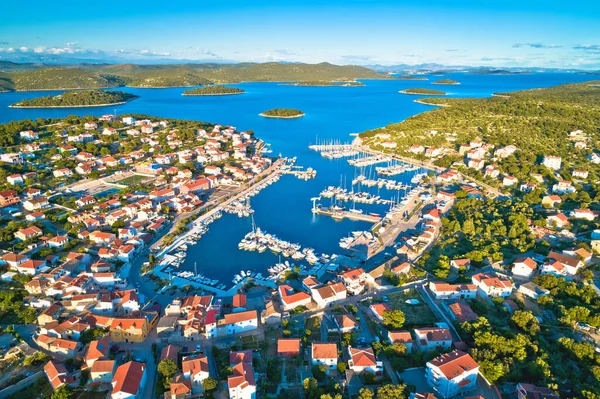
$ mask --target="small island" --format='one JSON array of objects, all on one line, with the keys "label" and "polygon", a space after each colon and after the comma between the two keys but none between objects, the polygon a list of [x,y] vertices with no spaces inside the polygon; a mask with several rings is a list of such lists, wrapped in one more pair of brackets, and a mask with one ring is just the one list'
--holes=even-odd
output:
[{"label": "small island", "polygon": [[94,107],[109,106],[123,104],[139,97],[138,96],[120,91],[90,90],[73,90],[54,96],[47,96],[30,99],[26,99],[11,105],[12,108],[67,108]]},{"label": "small island", "polygon": [[399,92],[403,94],[418,95],[446,95],[446,92],[438,90],[422,88],[408,88],[410,89],[406,89],[399,91]]},{"label": "small island", "polygon": [[428,79],[427,77],[410,75],[404,75],[397,77],[397,79],[402,80],[408,80],[423,81],[427,81]]},{"label": "small island", "polygon": [[241,89],[237,88],[219,85],[215,85],[213,86],[208,86],[184,91],[181,95],[188,96],[209,96],[232,95],[236,95],[241,94],[246,92]]},{"label": "small island", "polygon": [[446,85],[458,85],[461,83],[457,81],[452,79],[442,79],[440,80],[439,80],[431,82],[431,84]]},{"label": "small island", "polygon": [[265,111],[258,115],[269,118],[281,118],[285,119],[290,118],[299,118],[305,115],[302,111],[294,109],[282,108],[277,108]]},{"label": "small island", "polygon": [[305,81],[301,82],[296,82],[289,85],[296,86],[309,86],[330,87],[356,87],[365,86],[364,82],[352,81]]}]

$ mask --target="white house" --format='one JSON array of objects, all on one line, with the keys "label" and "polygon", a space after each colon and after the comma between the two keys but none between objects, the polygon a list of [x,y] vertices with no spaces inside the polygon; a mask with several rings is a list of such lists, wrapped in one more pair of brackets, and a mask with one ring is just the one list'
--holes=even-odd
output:
[{"label": "white house", "polygon": [[357,295],[363,292],[366,284],[367,275],[361,267],[357,269],[353,269],[346,272],[340,274],[339,277],[346,287],[346,289],[350,295]]},{"label": "white house", "polygon": [[472,284],[450,284],[443,282],[429,282],[429,288],[431,292],[432,292],[436,299],[466,299],[464,298],[473,299],[476,297],[477,290],[477,286]]},{"label": "white house", "polygon": [[576,275],[581,267],[583,266],[583,262],[574,257],[568,255],[562,254],[553,251],[547,256],[548,262],[542,266],[542,274],[546,273],[545,266],[560,263],[564,269],[564,274],[562,275],[572,276]]},{"label": "white house", "polygon": [[589,209],[575,209],[572,213],[572,217],[576,219],[584,219],[589,221],[593,221],[596,217],[596,213],[593,211]]},{"label": "white house", "polygon": [[258,328],[258,321],[256,309],[251,311],[247,311],[228,314],[224,316],[226,328],[226,334],[228,335],[250,330]]},{"label": "white house", "polygon": [[414,341],[409,331],[403,330],[399,331],[388,331],[387,336],[388,341],[392,344],[396,343],[400,343],[404,344],[406,348],[408,353],[412,353]]},{"label": "white house", "polygon": [[348,351],[349,358],[348,363],[348,367],[356,373],[368,372],[377,376],[382,375],[383,369],[383,363],[377,360],[372,348],[353,348],[349,346]]},{"label": "white house", "polygon": [[414,329],[415,341],[421,351],[427,352],[441,348],[442,349],[449,349],[452,344],[452,336],[449,329],[437,327],[428,327],[424,328]]},{"label": "white house", "polygon": [[512,273],[516,276],[530,278],[533,274],[537,268],[537,263],[532,259],[528,257],[524,257],[522,258],[518,258],[513,264]]},{"label": "white house", "polygon": [[182,368],[184,379],[191,381],[193,393],[203,392],[202,383],[205,379],[209,377],[209,371],[208,358],[204,356],[194,358],[190,357],[184,357],[182,360]]},{"label": "white house", "polygon": [[426,366],[426,376],[428,385],[434,389],[442,398],[446,399],[471,390],[476,387],[479,366],[470,355],[461,351],[453,351],[442,355],[428,362]]},{"label": "white house", "polygon": [[256,399],[256,385],[254,373],[251,363],[241,362],[232,367],[232,374],[228,377],[229,399]]},{"label": "white house", "polygon": [[542,163],[545,166],[550,169],[555,170],[559,170],[561,166],[562,158],[558,156],[544,156]]},{"label": "white house", "polygon": [[328,304],[335,301],[345,299],[347,295],[346,288],[342,282],[333,283],[324,285],[317,287],[311,289],[312,298],[320,307],[324,307]]},{"label": "white house", "polygon": [[472,281],[477,287],[477,292],[482,298],[495,297],[506,297],[510,295],[514,287],[511,281],[506,278],[483,273],[479,273],[472,276]]},{"label": "white house", "polygon": [[332,370],[336,368],[338,359],[338,352],[337,343],[313,343],[311,349],[311,354],[312,364],[315,365],[321,364],[326,366],[328,370]]},{"label": "white house", "polygon": [[527,283],[523,284],[518,288],[518,292],[523,294],[533,299],[537,300],[540,296],[547,295],[551,292],[550,291],[532,282]]}]

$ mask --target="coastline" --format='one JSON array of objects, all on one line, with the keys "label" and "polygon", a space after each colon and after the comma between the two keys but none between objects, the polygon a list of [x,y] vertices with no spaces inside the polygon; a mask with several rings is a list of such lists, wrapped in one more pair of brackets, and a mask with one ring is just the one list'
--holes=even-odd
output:
[{"label": "coastline", "polygon": [[[16,89],[12,91],[19,92],[26,92],[47,91],[56,91],[77,90],[96,90],[109,89],[113,89],[121,87],[125,87],[123,86],[105,86],[103,87],[94,87],[84,88],[80,87],[70,88],[62,88],[40,89],[33,89],[21,90],[23,89],[18,90]],[[6,92],[10,92],[10,89],[9,91]]]},{"label": "coastline", "polygon": [[343,83],[341,84],[326,84],[320,85],[314,84],[314,85],[295,83],[281,83],[278,85],[282,86],[286,86],[307,87],[364,87],[367,85],[363,84],[358,85],[356,84]]},{"label": "coastline", "polygon": [[422,101],[419,99],[414,99],[413,102],[425,105],[433,106],[444,107],[450,107],[450,105],[448,104],[433,104]]},{"label": "coastline", "polygon": [[182,96],[219,96],[238,95],[245,94],[245,92],[240,92],[236,93],[224,93],[206,94],[190,94],[182,93]]},{"label": "coastline", "polygon": [[432,86],[433,84],[440,85],[458,85],[462,84],[460,82],[452,83],[443,83],[431,82]]},{"label": "coastline", "polygon": [[409,95],[416,95],[435,96],[445,96],[448,94],[446,93],[416,93],[408,92],[405,90],[400,90],[399,93]]},{"label": "coastline", "polygon": [[134,100],[136,98],[125,101],[114,103],[103,104],[83,105],[61,106],[28,106],[10,105],[7,107],[12,108],[30,109],[59,108],[81,108],[100,107],[118,105],[122,105]]},{"label": "coastline", "polygon": [[267,115],[263,113],[261,113],[257,115],[267,118],[272,118],[285,119],[289,119],[300,118],[305,116],[305,113],[299,114],[300,115],[288,116],[277,116]]}]

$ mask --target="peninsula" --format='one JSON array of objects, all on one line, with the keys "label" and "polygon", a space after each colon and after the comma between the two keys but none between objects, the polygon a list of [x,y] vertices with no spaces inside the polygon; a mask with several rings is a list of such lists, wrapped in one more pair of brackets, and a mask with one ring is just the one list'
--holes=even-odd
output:
[{"label": "peninsula", "polygon": [[301,82],[297,82],[288,85],[295,86],[309,86],[330,87],[356,87],[365,86],[364,82],[352,81],[305,81]]},{"label": "peninsula", "polygon": [[246,93],[243,89],[219,85],[210,86],[183,91],[182,95],[187,96],[213,96],[232,95],[236,95]]},{"label": "peninsula", "polygon": [[400,90],[399,92],[403,94],[418,95],[446,95],[446,92],[438,90],[422,88],[410,88],[408,89]]},{"label": "peninsula", "polygon": [[446,85],[458,85],[461,83],[457,81],[452,79],[442,79],[440,80],[439,80],[431,82],[431,84]]},{"label": "peninsula", "polygon": [[9,106],[13,108],[68,108],[91,107],[97,107],[123,104],[138,98],[138,96],[120,91],[90,90],[73,90],[54,96],[46,96],[30,99],[25,99]]},{"label": "peninsula", "polygon": [[293,118],[299,118],[305,115],[302,111],[294,109],[282,108],[277,108],[265,111],[258,115],[269,118],[280,118],[284,119]]},{"label": "peninsula", "polygon": [[396,78],[399,80],[409,80],[422,81],[426,81],[429,79],[426,77],[417,76],[411,75],[403,75]]}]

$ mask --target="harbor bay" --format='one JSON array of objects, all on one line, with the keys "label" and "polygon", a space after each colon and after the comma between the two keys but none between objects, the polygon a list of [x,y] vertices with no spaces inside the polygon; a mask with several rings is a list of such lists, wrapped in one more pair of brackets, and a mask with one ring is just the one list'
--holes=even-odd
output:
[{"label": "harbor bay", "polygon": [[[411,81],[365,81],[365,86],[351,91],[336,87],[303,87],[285,86],[274,83],[247,83],[235,85],[247,91],[244,96],[202,97],[180,96],[184,89],[145,89],[123,88],[129,93],[141,95],[137,101],[118,106],[84,110],[42,109],[31,110],[7,108],[12,104],[32,94],[15,92],[0,94],[0,121],[42,117],[57,117],[72,114],[138,113],[207,121],[235,126],[239,129],[250,129],[270,146],[273,156],[297,157],[296,165],[317,170],[315,178],[305,181],[290,175],[282,175],[279,181],[266,187],[248,201],[254,212],[251,217],[239,217],[234,214],[225,214],[208,226],[208,231],[193,245],[188,245],[185,259],[177,271],[195,272],[230,287],[235,274],[249,271],[267,276],[269,268],[279,262],[279,256],[268,250],[263,252],[242,250],[237,245],[252,229],[252,219],[258,228],[285,241],[313,249],[318,254],[346,254],[339,244],[341,239],[351,236],[353,231],[370,230],[374,221],[335,219],[328,215],[313,212],[313,198],[329,187],[340,187],[357,192],[359,187],[352,181],[362,174],[369,180],[386,179],[409,185],[413,175],[424,171],[419,169],[392,176],[376,174],[376,168],[389,167],[387,160],[369,165],[365,154],[332,159],[310,149],[309,145],[333,141],[349,142],[354,138],[351,134],[403,120],[415,114],[429,110],[431,106],[414,103],[413,97],[400,95],[398,91],[410,86]],[[483,97],[498,92],[545,86],[586,79],[585,76],[546,73],[538,74],[498,76],[486,75],[449,74],[463,84],[452,88],[449,97]],[[303,109],[307,116],[297,119],[270,119],[257,116],[262,111],[276,106]],[[390,208],[390,203],[362,203],[358,201],[345,201],[343,206],[362,210],[365,215],[373,213],[383,216]],[[372,186],[362,185],[359,190],[392,202],[398,198],[398,190],[389,190],[378,183]],[[373,268],[390,251],[386,250],[363,266],[367,269]],[[331,199],[321,198],[320,205],[328,207],[332,205]],[[282,257],[282,261],[310,266],[306,263]],[[348,159],[363,159],[358,165],[349,165]]]}]

